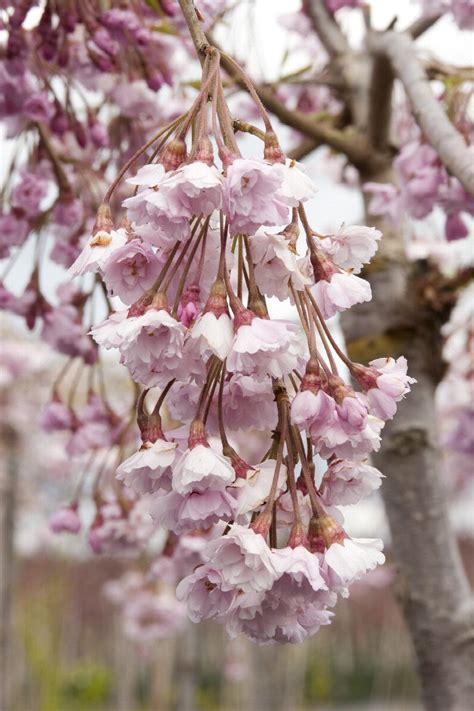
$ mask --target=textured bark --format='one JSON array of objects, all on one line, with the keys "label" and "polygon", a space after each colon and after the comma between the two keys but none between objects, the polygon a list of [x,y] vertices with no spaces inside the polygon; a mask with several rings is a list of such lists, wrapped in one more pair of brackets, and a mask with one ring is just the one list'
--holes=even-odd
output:
[{"label": "textured bark", "polygon": [[474,656],[474,633],[473,602],[454,533],[449,522],[435,417],[434,396],[440,368],[439,324],[435,316],[420,300],[416,286],[420,270],[404,260],[402,235],[386,224],[379,224],[368,215],[367,223],[380,227],[384,232],[380,253],[366,274],[373,288],[373,302],[355,308],[345,314],[342,321],[349,352],[355,360],[366,361],[382,355],[406,355],[409,362],[409,374],[418,380],[412,392],[400,405],[395,419],[386,426],[381,450],[374,458],[374,463],[385,475],[383,495],[392,535],[393,548],[398,567],[400,596],[416,652],[425,706],[430,711],[467,711],[474,698],[474,678],[472,671]]}]

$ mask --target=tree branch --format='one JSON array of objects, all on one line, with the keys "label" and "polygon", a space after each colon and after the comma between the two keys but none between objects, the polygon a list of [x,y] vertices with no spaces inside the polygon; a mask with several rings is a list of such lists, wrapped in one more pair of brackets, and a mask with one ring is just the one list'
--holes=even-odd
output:
[{"label": "tree branch", "polygon": [[205,54],[209,46],[209,43],[199,23],[199,19],[195,9],[193,0],[179,0],[179,4],[184,16],[199,58],[202,63]]},{"label": "tree branch", "polygon": [[416,54],[411,38],[407,35],[394,32],[374,33],[369,37],[369,46],[374,54],[384,56],[389,60],[395,74],[401,81],[409,99],[416,119],[427,139],[436,150],[445,167],[458,179],[469,193],[474,196],[474,162],[463,138],[450,121],[442,106],[433,93],[427,76]]},{"label": "tree branch", "polygon": [[442,14],[436,14],[434,15],[421,17],[413,23],[410,27],[406,29],[406,33],[410,35],[414,39],[418,38],[432,27],[442,16]]},{"label": "tree branch", "polygon": [[384,55],[374,55],[372,62],[372,67],[368,100],[369,98],[368,135],[370,144],[377,150],[386,150],[389,142],[392,104],[392,95],[394,80],[394,76],[391,64],[388,58]]},{"label": "tree branch", "polygon": [[345,37],[333,16],[328,10],[323,0],[305,0],[304,7],[316,33],[325,49],[331,57],[345,54],[350,52],[350,48]]}]

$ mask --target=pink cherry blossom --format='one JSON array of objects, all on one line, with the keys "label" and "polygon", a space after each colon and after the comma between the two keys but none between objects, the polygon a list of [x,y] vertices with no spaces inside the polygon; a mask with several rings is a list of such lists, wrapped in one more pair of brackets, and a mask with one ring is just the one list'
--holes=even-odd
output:
[{"label": "pink cherry blossom", "polygon": [[108,260],[117,249],[124,246],[127,240],[125,230],[121,229],[108,233],[101,231],[92,236],[76,260],[69,269],[70,276],[75,277],[90,272],[102,272]]},{"label": "pink cherry blossom", "polygon": [[323,424],[331,421],[334,415],[335,403],[333,399],[321,389],[316,393],[309,389],[305,389],[298,392],[292,401],[291,410],[292,421],[301,429],[307,429],[319,422]]},{"label": "pink cherry blossom", "polygon": [[181,455],[174,466],[172,484],[173,490],[182,495],[193,492],[204,492],[210,489],[221,489],[233,482],[235,478],[235,473],[228,458],[220,454],[207,444],[197,443]]},{"label": "pink cherry blossom", "polygon": [[149,590],[141,590],[126,601],[123,611],[124,619],[124,633],[128,638],[145,645],[150,644],[158,640],[174,637],[183,625],[186,614],[185,608],[170,592],[162,591],[154,593]]},{"label": "pink cherry blossom", "polygon": [[97,359],[97,349],[91,338],[85,334],[80,316],[75,308],[69,305],[64,305],[49,311],[44,315],[44,319],[42,331],[42,338],[59,352],[73,357],[78,356],[82,357],[86,363],[93,364]]},{"label": "pink cherry blossom", "polygon": [[29,230],[29,222],[21,217],[17,217],[13,212],[0,215],[0,260],[8,256],[11,248],[23,244],[27,237]]},{"label": "pink cherry blossom", "polygon": [[278,194],[278,190],[282,187],[285,177],[285,168],[280,164],[271,164],[264,161],[240,158],[233,161],[227,170],[224,192],[224,210],[229,220],[230,229],[232,234],[242,233],[247,234],[252,234],[262,225],[268,226],[283,225],[289,223],[289,210],[286,204]]},{"label": "pink cherry blossom", "polygon": [[252,257],[255,265],[255,275],[262,292],[268,296],[275,296],[282,300],[288,299],[290,283],[299,291],[307,285],[311,285],[311,280],[301,269],[301,262],[290,248],[289,242],[283,234],[272,234],[259,230],[250,241]]},{"label": "pink cherry blossom", "polygon": [[354,274],[342,273],[336,273],[331,276],[329,280],[324,279],[318,280],[311,290],[316,300],[323,317],[326,319],[330,318],[339,312],[345,311],[356,304],[370,301],[372,296],[370,284],[366,280],[362,279]]},{"label": "pink cherry blossom", "polygon": [[320,492],[325,505],[344,505],[355,504],[379,488],[382,482],[383,475],[375,468],[366,463],[341,460],[336,459],[330,463],[325,473],[320,486]]},{"label": "pink cherry blossom", "polygon": [[182,580],[179,584],[176,592],[178,600],[186,602],[189,617],[194,622],[199,622],[206,619],[214,619],[223,617],[229,610],[237,595],[237,590],[226,586],[219,571],[213,568],[212,562],[198,567],[195,572]]},{"label": "pink cherry blossom", "polygon": [[54,399],[48,403],[41,414],[40,420],[40,424],[43,430],[47,432],[65,430],[69,430],[73,428],[75,424],[75,417],[70,407],[65,403],[59,399]]},{"label": "pink cherry blossom", "polygon": [[55,113],[54,106],[47,92],[35,92],[29,96],[23,105],[23,113],[31,120],[37,122],[48,123]]},{"label": "pink cherry blossom", "polygon": [[137,239],[133,239],[114,251],[103,265],[104,280],[111,296],[117,295],[124,304],[133,304],[155,282],[159,271],[159,261],[152,248],[147,244]]},{"label": "pink cherry blossom", "polygon": [[292,207],[297,207],[299,203],[302,203],[314,197],[317,191],[313,182],[306,174],[304,170],[304,166],[293,160],[287,160],[283,167],[282,173],[283,177],[282,183],[278,191],[278,195],[284,203]]},{"label": "pink cherry blossom", "polygon": [[209,311],[200,316],[193,325],[189,335],[188,342],[192,348],[196,348],[201,356],[213,354],[217,356],[220,360],[224,360],[229,354],[231,350],[234,337],[232,322],[228,314],[224,313],[218,316]]},{"label": "pink cherry blossom", "polygon": [[199,528],[206,529],[221,521],[231,521],[235,516],[236,501],[230,490],[224,487],[200,491],[193,491],[183,495],[173,491],[166,494],[159,492],[153,495],[151,507],[151,514],[155,523],[177,534],[189,532]]},{"label": "pink cherry blossom", "polygon": [[116,478],[122,481],[137,494],[151,493],[159,489],[168,488],[171,477],[171,467],[176,455],[176,444],[159,438],[153,442],[145,441],[140,449],[121,463],[117,470]]},{"label": "pink cherry blossom", "polygon": [[378,230],[372,227],[360,226],[355,225],[351,226],[342,225],[335,233],[330,235],[325,239],[321,241],[321,247],[330,254],[335,263],[340,267],[344,269],[350,269],[354,273],[358,274],[361,270],[363,265],[369,262],[376,252],[378,247],[377,242],[382,237],[382,233]]},{"label": "pink cherry blossom", "polygon": [[369,368],[355,365],[353,369],[355,375],[366,392],[370,409],[373,414],[384,420],[392,419],[396,412],[397,404],[410,390],[410,385],[417,382],[407,374],[407,360],[402,356],[396,360],[392,358],[382,358],[369,362]]},{"label": "pink cherry blossom", "polygon": [[260,379],[270,376],[278,378],[288,374],[299,367],[301,360],[305,358],[306,352],[306,345],[301,330],[293,323],[281,320],[269,320],[251,316],[250,323],[244,323],[238,327],[232,345],[232,349],[227,362],[229,371],[251,376]]},{"label": "pink cherry blossom", "polygon": [[212,566],[220,572],[225,585],[240,589],[246,592],[260,592],[269,588],[277,577],[277,573],[273,563],[271,551],[261,534],[255,533],[252,529],[233,524],[227,534],[209,542],[203,553],[205,559],[212,562]]},{"label": "pink cherry blossom", "polygon": [[81,521],[77,511],[77,506],[71,506],[69,507],[57,510],[51,517],[49,523],[51,530],[55,533],[59,533],[66,532],[76,534],[81,530]]},{"label": "pink cherry blossom", "polygon": [[384,563],[385,557],[382,552],[383,544],[380,539],[361,539],[345,537],[341,542],[333,542],[322,556],[321,561],[322,574],[330,590],[341,592],[369,571]]},{"label": "pink cherry blossom", "polygon": [[184,326],[175,319],[164,309],[149,308],[142,316],[124,318],[120,318],[120,322],[107,321],[92,330],[92,334],[97,343],[107,348],[118,347],[121,355],[121,362],[126,365],[134,379],[148,387],[156,385],[164,385],[175,376],[183,362]]},{"label": "pink cherry blossom", "polygon": [[11,206],[23,211],[27,217],[34,218],[41,212],[41,207],[48,190],[48,181],[44,179],[39,175],[28,171],[23,171],[20,182],[13,188],[11,196]]}]

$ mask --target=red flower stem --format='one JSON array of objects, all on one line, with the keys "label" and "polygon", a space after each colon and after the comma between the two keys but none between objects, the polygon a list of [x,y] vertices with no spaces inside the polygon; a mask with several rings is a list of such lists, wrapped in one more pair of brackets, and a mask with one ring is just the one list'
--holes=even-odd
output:
[{"label": "red flower stem", "polygon": [[280,387],[276,393],[277,404],[279,413],[279,440],[275,470],[269,495],[264,511],[267,514],[272,514],[277,488],[280,470],[283,460],[283,453],[286,442],[288,427],[288,412],[287,408],[283,406],[282,401],[288,401],[288,397],[285,389]]},{"label": "red flower stem", "polygon": [[125,164],[118,174],[116,178],[110,186],[104,197],[103,203],[108,204],[114,191],[124,176],[128,171],[147,149],[151,147],[161,136],[171,128],[176,128],[186,116],[187,111],[172,122],[168,124],[163,128],[151,139],[135,152],[135,153]]},{"label": "red flower stem", "polygon": [[337,354],[346,365],[350,368],[353,366],[352,362],[341,349],[338,345],[331,333],[331,332],[326,323],[317,304],[317,303],[310,291],[309,287],[306,287],[306,292],[310,300],[312,306],[316,314],[318,320],[325,332],[329,341]]},{"label": "red flower stem", "polygon": [[320,508],[317,491],[309,467],[300,433],[297,427],[293,425],[291,429],[291,433],[292,439],[296,447],[302,468],[302,472],[304,477],[310,499],[313,512],[317,512]]},{"label": "red flower stem", "polygon": [[172,311],[172,315],[176,317],[179,304],[191,266],[193,264],[195,255],[200,244],[205,241],[209,225],[210,217],[208,217],[205,221],[189,255],[185,268],[181,276],[177,289]]}]

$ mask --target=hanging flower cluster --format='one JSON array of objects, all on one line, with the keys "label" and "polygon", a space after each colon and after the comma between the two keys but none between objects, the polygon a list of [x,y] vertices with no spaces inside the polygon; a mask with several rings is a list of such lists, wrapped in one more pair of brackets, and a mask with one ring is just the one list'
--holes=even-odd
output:
[{"label": "hanging flower cluster", "polygon": [[[242,632],[257,642],[299,642],[330,622],[338,595],[346,596],[352,582],[384,561],[381,540],[352,539],[345,531],[342,515],[334,506],[356,503],[380,486],[382,475],[366,461],[380,446],[380,431],[410,387],[405,358],[381,358],[365,366],[350,361],[337,345],[326,322],[333,315],[371,298],[370,285],[357,274],[376,252],[379,231],[361,226],[343,227],[334,235],[320,235],[311,228],[303,205],[315,194],[315,187],[298,164],[285,158],[269,119],[245,73],[236,65],[266,125],[262,158],[244,158],[239,151],[222,86],[219,51],[209,47],[204,60],[201,88],[190,110],[164,130],[155,158],[128,180],[134,193],[123,202],[127,215],[115,230],[109,202],[118,182],[112,184],[98,212],[92,236],[70,269],[71,276],[96,273],[110,297],[119,297],[120,305],[90,332],[103,349],[116,349],[134,381],[143,388],[136,407],[142,445],[119,465],[116,476],[123,486],[121,505],[97,499],[97,515],[88,536],[97,551],[128,543],[132,517],[140,515],[140,502],[147,500],[154,523],[180,537],[196,533],[202,542],[199,564],[177,586],[178,599],[186,602],[191,620],[215,619],[224,623],[231,636]],[[270,318],[265,297],[289,298],[295,307],[295,321]],[[55,519],[54,526],[78,530],[73,506]],[[182,427],[165,431],[161,412],[166,408]],[[341,363],[349,369],[358,391],[340,376]],[[316,463],[325,464],[322,480],[317,484]],[[146,406],[156,387],[159,397],[151,410]],[[298,254],[301,227],[307,249]]]}]

